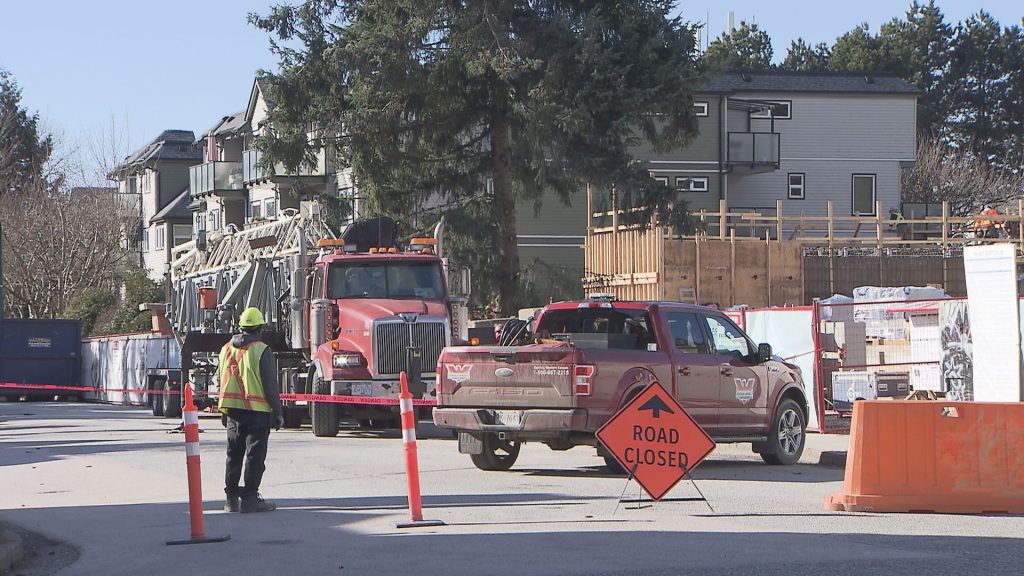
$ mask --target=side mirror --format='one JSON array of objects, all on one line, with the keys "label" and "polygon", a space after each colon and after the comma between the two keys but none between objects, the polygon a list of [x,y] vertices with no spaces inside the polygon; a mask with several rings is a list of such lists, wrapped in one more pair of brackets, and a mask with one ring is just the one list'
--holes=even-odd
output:
[{"label": "side mirror", "polygon": [[767,343],[761,343],[758,347],[758,358],[759,362],[766,362],[772,359],[774,355],[771,345]]}]

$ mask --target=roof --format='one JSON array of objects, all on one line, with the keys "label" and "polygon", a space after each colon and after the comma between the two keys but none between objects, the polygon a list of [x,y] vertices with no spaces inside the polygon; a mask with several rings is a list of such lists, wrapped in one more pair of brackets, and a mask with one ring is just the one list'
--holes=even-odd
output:
[{"label": "roof", "polygon": [[161,210],[151,218],[150,223],[156,223],[171,220],[180,220],[191,221],[191,216],[188,209],[190,199],[189,188],[187,187]]},{"label": "roof", "polygon": [[849,73],[773,71],[728,71],[712,79],[695,91],[700,92],[729,93],[752,92],[829,93],[900,94],[909,96],[920,94],[920,90],[914,86],[892,74],[875,72]]},{"label": "roof", "polygon": [[216,136],[225,136],[237,134],[241,129],[245,127],[246,121],[245,115],[247,111],[244,110],[225,116],[217,123],[209,129],[204,132],[196,139],[195,143],[198,144],[204,141],[211,133]]},{"label": "roof", "polygon": [[157,138],[125,158],[107,177],[112,177],[120,173],[142,168],[163,160],[202,161],[201,151],[195,149],[192,145],[195,138],[193,132],[189,130],[165,130]]}]

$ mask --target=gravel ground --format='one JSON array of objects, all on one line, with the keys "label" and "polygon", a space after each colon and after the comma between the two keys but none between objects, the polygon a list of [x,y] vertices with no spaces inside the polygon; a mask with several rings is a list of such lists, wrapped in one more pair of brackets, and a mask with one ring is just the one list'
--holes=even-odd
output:
[{"label": "gravel ground", "polygon": [[9,572],[13,576],[47,576],[55,574],[64,568],[74,563],[80,557],[80,552],[76,547],[49,539],[41,535],[7,523],[0,523],[0,530],[7,529],[21,536],[25,558]]}]

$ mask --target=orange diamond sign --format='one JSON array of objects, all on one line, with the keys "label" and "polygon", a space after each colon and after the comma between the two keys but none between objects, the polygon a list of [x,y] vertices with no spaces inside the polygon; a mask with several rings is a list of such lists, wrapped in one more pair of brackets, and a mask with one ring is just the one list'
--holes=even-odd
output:
[{"label": "orange diamond sign", "polygon": [[596,432],[597,438],[627,471],[632,471],[633,477],[654,500],[659,500],[690,471],[694,469],[717,445],[707,434],[685,411],[675,398],[658,382],[654,381],[620,410]]}]

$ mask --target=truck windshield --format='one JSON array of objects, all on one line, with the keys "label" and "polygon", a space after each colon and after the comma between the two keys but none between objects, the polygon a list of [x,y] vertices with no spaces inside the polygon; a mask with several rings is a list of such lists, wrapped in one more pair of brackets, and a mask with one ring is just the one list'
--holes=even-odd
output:
[{"label": "truck windshield", "polygon": [[331,299],[371,298],[378,299],[417,299],[438,300],[444,298],[444,287],[440,267],[437,262],[361,262],[357,263],[332,263],[329,269],[327,281],[327,297]]},{"label": "truck windshield", "polygon": [[644,310],[604,308],[550,309],[543,313],[535,330],[535,336],[544,339],[566,340],[583,349],[593,348],[611,349],[651,350],[650,346],[656,343],[648,316]]}]

